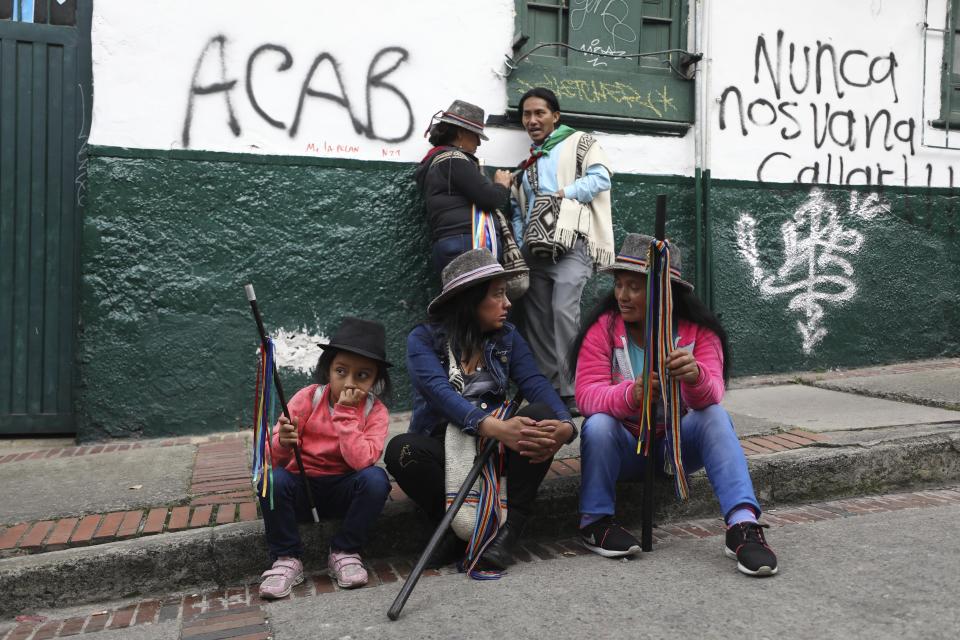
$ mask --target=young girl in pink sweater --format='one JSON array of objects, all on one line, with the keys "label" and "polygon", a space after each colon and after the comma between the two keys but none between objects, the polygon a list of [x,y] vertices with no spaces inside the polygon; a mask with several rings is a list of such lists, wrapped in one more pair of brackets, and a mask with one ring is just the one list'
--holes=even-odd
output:
[{"label": "young girl in pink sweater", "polygon": [[[622,557],[640,551],[639,541],[615,520],[615,489],[617,481],[643,477],[644,457],[638,454],[639,416],[644,391],[642,381],[647,274],[646,256],[652,237],[629,233],[613,265],[604,269],[614,275],[614,288],[589,316],[570,353],[576,369],[575,401],[586,419],[581,430],[581,539],[587,548],[604,557]],[[681,401],[681,455],[686,473],[705,468],[727,523],[725,554],[738,560],[738,570],[753,577],[776,574],[777,558],[766,543],[762,526],[756,522],[760,512],[744,454],[728,413],[721,406],[729,364],[726,334],[718,319],[693,295],[693,286],[681,278],[679,249],[671,247],[671,286],[677,341],[667,359],[667,375],[680,381]],[[658,402],[655,451],[658,469],[662,469],[666,450],[662,407]]]},{"label": "young girl in pink sweater", "polygon": [[302,546],[297,524],[310,518],[304,485],[299,475],[292,446],[299,445],[304,466],[320,516],[344,518],[341,527],[331,540],[328,565],[338,584],[345,589],[367,584],[368,576],[359,553],[384,505],[390,492],[390,483],[385,471],[375,465],[382,453],[388,429],[388,411],[380,398],[389,398],[390,384],[385,356],[385,329],[380,323],[346,317],[329,343],[324,346],[314,374],[317,383],[303,388],[291,398],[288,407],[293,422],[281,416],[271,442],[274,466],[272,509],[269,496],[260,498],[267,545],[274,565],[264,573],[259,590],[261,597],[271,599],[286,597],[293,587],[303,581]]}]

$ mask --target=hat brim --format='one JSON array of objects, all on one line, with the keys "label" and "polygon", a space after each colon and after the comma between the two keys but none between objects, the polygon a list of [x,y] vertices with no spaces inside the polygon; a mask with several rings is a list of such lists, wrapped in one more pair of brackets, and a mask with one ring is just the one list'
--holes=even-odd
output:
[{"label": "hat brim", "polygon": [[428,315],[433,315],[447,302],[461,292],[476,285],[493,280],[503,278],[509,279],[511,277],[528,273],[530,269],[524,268],[515,268],[496,272],[473,279],[463,283],[439,295],[430,302],[427,308]]},{"label": "hat brim", "polygon": [[[598,272],[607,273],[612,275],[617,271],[628,271],[648,275],[649,271],[648,267],[634,264],[622,263],[615,262],[614,264],[598,268]],[[695,286],[681,278],[671,274],[671,281],[681,285],[693,292]]]},{"label": "hat brim", "polygon": [[437,121],[448,123],[476,134],[484,141],[489,141],[489,138],[484,134],[482,129],[466,124],[464,122],[441,116]]},{"label": "hat brim", "polygon": [[378,362],[387,367],[392,367],[393,364],[374,353],[349,345],[338,343],[323,343],[319,345],[321,349],[333,348],[369,358]]}]

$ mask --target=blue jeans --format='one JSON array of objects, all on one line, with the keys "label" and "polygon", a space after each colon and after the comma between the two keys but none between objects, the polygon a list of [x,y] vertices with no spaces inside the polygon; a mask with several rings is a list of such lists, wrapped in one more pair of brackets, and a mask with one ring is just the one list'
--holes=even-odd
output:
[{"label": "blue jeans", "polygon": [[[387,474],[381,467],[371,466],[355,472],[342,475],[308,477],[320,517],[343,517],[343,522],[340,529],[331,540],[331,548],[339,551],[356,552],[361,549],[384,506],[391,489]],[[304,554],[297,523],[312,520],[304,486],[299,476],[280,467],[273,470],[274,507],[271,511],[269,495],[259,499],[264,522],[267,544],[272,560],[285,556],[300,558]]]},{"label": "blue jeans", "polygon": [[432,250],[432,264],[435,271],[439,276],[442,272],[443,268],[456,257],[472,249],[473,247],[473,240],[471,234],[458,234],[439,238],[433,243]]},{"label": "blue jeans", "polygon": [[[728,413],[719,405],[712,405],[702,410],[688,412],[681,420],[681,457],[687,474],[704,467],[725,518],[737,507],[748,505],[760,515],[760,508],[755,496],[745,457]],[[634,436],[615,418],[603,413],[592,415],[584,422],[581,433],[581,478],[580,513],[591,515],[613,515],[615,511],[615,489],[617,481],[642,478],[644,470],[644,458],[637,454],[638,438]],[[660,439],[655,450],[657,468],[662,470],[666,451],[666,439]]]}]

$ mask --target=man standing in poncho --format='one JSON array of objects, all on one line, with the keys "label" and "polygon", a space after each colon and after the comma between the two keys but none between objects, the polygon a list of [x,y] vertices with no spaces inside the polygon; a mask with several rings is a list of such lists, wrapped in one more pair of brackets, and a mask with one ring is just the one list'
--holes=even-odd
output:
[{"label": "man standing in poncho", "polygon": [[514,233],[521,245],[530,270],[530,285],[523,303],[525,334],[540,368],[570,409],[575,409],[573,385],[566,375],[565,355],[579,328],[580,300],[585,284],[595,269],[612,263],[614,254],[610,188],[612,175],[606,155],[593,137],[560,124],[560,107],[556,95],[547,88],[538,87],[525,92],[519,103],[522,123],[532,141],[530,157],[522,164],[512,191]]}]

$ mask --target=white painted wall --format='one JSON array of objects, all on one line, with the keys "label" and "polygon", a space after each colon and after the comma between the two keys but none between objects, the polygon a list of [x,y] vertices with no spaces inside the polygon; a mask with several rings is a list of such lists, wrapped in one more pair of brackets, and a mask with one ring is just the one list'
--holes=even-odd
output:
[{"label": "white painted wall", "polygon": [[[471,98],[486,106],[501,105],[505,99],[505,87],[489,69],[497,64],[513,33],[512,0],[473,2],[467,0],[322,2],[295,0],[265,4],[254,0],[175,0],[159,3],[143,0],[97,0],[93,25],[93,53],[96,100],[92,144],[169,149],[184,148],[183,130],[192,80],[199,59],[212,38],[223,35],[226,73],[220,73],[220,45],[211,45],[198,68],[195,85],[206,86],[227,79],[237,83],[229,95],[240,134],[230,131],[224,94],[194,97],[189,147],[194,149],[300,155],[312,154],[374,159],[410,158],[424,143],[415,135],[423,130],[432,112],[468,87]],[[307,98],[295,136],[290,136],[300,93],[314,60],[325,53],[333,58],[319,64],[310,87],[341,96],[332,61],[336,62],[350,106],[349,110],[326,99]],[[292,58],[289,69],[278,71],[284,55],[271,50],[256,58],[250,75],[252,92],[264,111],[285,126],[277,129],[258,115],[247,94],[247,66],[253,51],[265,43],[285,48]],[[373,74],[398,66],[382,80],[393,87],[368,87],[368,70],[375,55],[392,46],[399,51],[384,53]],[[388,139],[405,136],[413,119],[414,137],[399,145],[355,133],[351,117],[373,130],[372,137]],[[462,43],[479,33],[485,46],[466,49]]]},{"label": "white painted wall", "polygon": [[[91,144],[154,149],[189,149],[412,162],[420,159],[428,146],[422,135],[431,115],[458,97],[476,103],[491,113],[504,113],[507,87],[498,74],[514,32],[514,0],[357,0],[347,3],[286,0],[268,4],[251,0],[167,0],[97,0],[93,24],[94,116]],[[946,0],[929,0],[929,17],[925,17],[926,0],[716,0],[691,3],[691,49],[693,23],[705,25],[708,59],[703,63],[708,101],[700,122],[703,159],[715,178],[774,181],[811,181],[818,166],[818,182],[861,184],[883,172],[884,184],[948,186],[960,182],[960,150],[943,149],[944,135],[926,123],[939,115],[939,71],[943,42],[941,34],[923,32],[922,22],[942,27]],[[695,131],[682,138],[615,134],[599,135],[616,172],[691,176],[695,161]],[[336,60],[350,109],[323,99],[306,97],[295,133],[291,135],[301,91],[313,62],[324,53]],[[526,153],[527,137],[519,129],[493,128],[480,153],[491,166],[512,166]],[[818,94],[813,76],[804,89],[803,47],[810,47],[813,69],[819,42],[832,47],[847,80],[855,83],[867,80],[873,62],[875,82],[860,88],[841,78],[835,86],[829,53],[821,57],[822,86]],[[192,85],[206,87],[224,79],[236,82],[229,94],[236,127],[231,131],[224,93],[194,96],[188,146],[183,135]],[[755,52],[762,36],[776,71],[778,30],[783,30],[779,97],[762,55],[756,77]],[[320,62],[309,87],[340,95],[330,59]],[[254,58],[249,76],[250,55],[264,44],[282,46],[291,56],[289,69],[279,70],[284,55],[271,49]],[[247,94],[248,76],[251,90],[266,115],[284,124],[276,128],[258,114]],[[800,91],[790,85],[789,44],[799,49],[792,69]],[[725,129],[720,129],[720,99],[726,90]],[[217,36],[223,36],[225,74],[221,72]],[[743,96],[743,134],[737,100],[731,86]],[[867,148],[866,121],[878,121]],[[826,138],[822,140],[827,107],[832,117]],[[367,79],[385,72],[381,87]],[[949,144],[960,148],[960,131]],[[892,125],[885,139],[887,112]]]},{"label": "white painted wall", "polygon": [[[197,87],[237,80],[229,95],[239,134],[231,131],[224,93],[195,96],[188,148],[214,151],[316,156],[409,162],[419,160],[429,147],[422,135],[432,115],[458,98],[480,105],[489,113],[503,114],[506,106],[506,82],[493,71],[501,71],[514,33],[514,0],[357,0],[347,3],[286,0],[265,4],[258,0],[169,0],[161,4],[147,0],[96,0],[92,33],[95,97],[91,144],[149,149],[181,149],[190,88],[198,60],[212,38],[223,35],[226,75],[221,75],[218,43],[208,48],[197,74]],[[692,135],[683,139],[605,134],[600,138],[617,171],[689,175],[693,170]],[[355,131],[348,111],[328,100],[307,97],[296,133],[290,136],[300,93],[314,59],[325,53],[336,59],[353,116],[379,139],[404,137],[413,116],[413,133],[403,142],[384,142]],[[479,152],[491,166],[513,166],[527,154],[528,139],[520,129],[494,128]],[[266,114],[285,125],[277,129],[258,114],[247,95],[247,66],[252,53],[263,44],[282,45],[293,57],[289,69],[277,71],[284,55],[270,50],[255,58],[251,76],[253,94]],[[374,86],[369,93],[372,122],[367,113],[368,68],[377,53],[391,46],[405,50],[408,56],[387,52],[376,66],[373,74],[398,66],[383,79],[405,97],[410,108],[389,88]],[[321,91],[341,93],[329,61],[321,63],[309,86]]]},{"label": "white painted wall", "polygon": [[[923,32],[925,0],[816,0],[794,1],[724,0],[708,4],[711,42],[709,156],[713,177],[778,182],[812,182],[817,169],[819,183],[844,184],[878,184],[878,173],[883,171],[882,182],[888,185],[928,185],[950,186],[952,164],[958,165],[955,184],[960,183],[960,131],[954,135],[951,144],[959,149],[938,149],[945,137],[926,122],[939,116],[939,74],[943,43],[942,34]],[[929,0],[929,25],[943,26],[946,8],[943,0]],[[768,69],[765,57],[755,58],[760,37],[765,41],[773,72]],[[807,85],[803,49],[809,46],[812,71]],[[815,84],[817,52],[822,50],[820,92]],[[743,95],[743,128],[734,87]],[[778,30],[783,32],[779,63],[777,50]],[[795,60],[790,64],[790,44],[795,45]],[[890,114],[890,133],[886,136],[886,114]],[[779,96],[774,79],[779,68]],[[871,135],[867,135],[868,122],[874,123]],[[725,116],[726,127],[721,130],[721,116]],[[727,93],[722,114],[720,100]],[[928,47],[924,64],[924,39]]]}]

